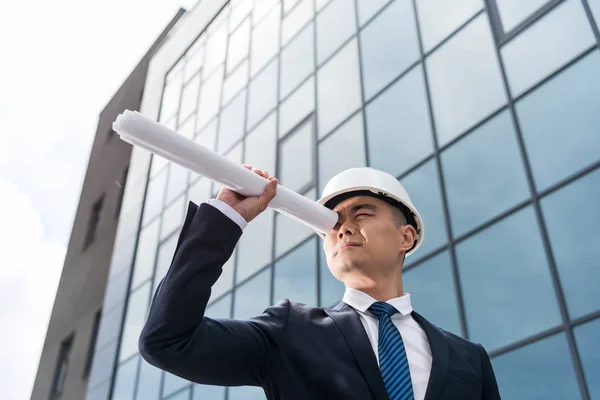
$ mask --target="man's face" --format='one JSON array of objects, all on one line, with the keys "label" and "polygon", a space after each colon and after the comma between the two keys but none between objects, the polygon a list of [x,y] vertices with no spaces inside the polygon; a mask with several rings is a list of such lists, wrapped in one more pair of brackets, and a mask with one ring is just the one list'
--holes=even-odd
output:
[{"label": "man's face", "polygon": [[385,201],[369,196],[356,196],[345,200],[337,205],[333,210],[338,213],[339,219],[335,227],[327,233],[324,239],[324,249],[329,267],[333,275],[342,282],[354,271],[361,270],[367,272],[374,272],[379,271],[385,273],[401,266],[405,252],[410,249],[417,233],[412,226],[403,224],[399,226],[393,207]]}]

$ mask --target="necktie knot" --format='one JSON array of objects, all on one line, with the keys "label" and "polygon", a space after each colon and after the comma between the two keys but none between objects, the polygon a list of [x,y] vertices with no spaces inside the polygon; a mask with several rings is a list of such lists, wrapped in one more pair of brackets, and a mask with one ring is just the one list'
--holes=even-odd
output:
[{"label": "necktie knot", "polygon": [[379,319],[383,316],[386,315],[391,317],[394,314],[398,312],[395,307],[387,303],[383,302],[375,302],[369,307],[369,311]]}]

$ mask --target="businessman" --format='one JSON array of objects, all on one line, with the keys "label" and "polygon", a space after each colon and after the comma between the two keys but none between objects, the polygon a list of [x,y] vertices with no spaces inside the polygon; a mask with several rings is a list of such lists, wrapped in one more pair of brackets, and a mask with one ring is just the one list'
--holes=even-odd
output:
[{"label": "businessman", "polygon": [[410,294],[403,292],[402,267],[406,256],[414,252],[424,238],[423,221],[405,190],[396,179],[387,173],[370,168],[359,168],[343,171],[328,182],[319,203],[338,213],[338,222],[329,232],[321,233],[328,266],[332,274],[346,285],[343,300],[333,309],[306,306],[283,298],[259,315],[246,320],[212,319],[204,315],[212,286],[222,273],[222,267],[230,257],[247,224],[264,211],[276,194],[278,181],[266,172],[245,166],[270,181],[263,194],[255,197],[245,197],[223,187],[215,198],[201,204],[190,203],[169,270],[157,289],[139,341],[140,353],[150,364],[189,380],[204,384],[230,386],[249,385],[261,387],[269,399],[358,399],[362,400],[447,399],[499,399],[500,395],[489,358],[484,348],[434,326],[412,308]]}]

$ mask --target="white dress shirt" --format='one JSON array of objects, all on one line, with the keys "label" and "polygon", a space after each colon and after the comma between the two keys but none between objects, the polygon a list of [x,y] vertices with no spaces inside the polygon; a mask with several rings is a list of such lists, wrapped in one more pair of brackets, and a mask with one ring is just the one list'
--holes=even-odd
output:
[{"label": "white dress shirt", "polygon": [[[414,400],[420,400],[424,398],[431,371],[432,357],[430,346],[426,334],[422,328],[411,316],[412,308],[410,294],[406,293],[402,296],[386,301],[399,311],[391,317],[392,321],[401,334],[404,344],[413,386]],[[377,300],[361,291],[347,287],[342,301],[354,309],[358,314],[369,339],[378,363],[379,363],[378,348],[378,332],[379,320],[367,310]],[[216,208],[239,225],[243,232],[248,222],[236,211],[226,203],[216,199],[210,199],[205,201]]]},{"label": "white dress shirt", "polygon": [[[404,344],[413,386],[414,400],[420,400],[424,399],[431,371],[432,357],[430,346],[426,334],[422,328],[411,316],[412,308],[410,294],[406,293],[402,296],[385,301],[396,308],[399,312],[391,316],[392,321],[400,333]],[[367,310],[377,300],[361,291],[347,287],[342,301],[354,309],[358,314],[367,334],[378,363],[379,363],[378,346],[378,332],[379,320]]]}]

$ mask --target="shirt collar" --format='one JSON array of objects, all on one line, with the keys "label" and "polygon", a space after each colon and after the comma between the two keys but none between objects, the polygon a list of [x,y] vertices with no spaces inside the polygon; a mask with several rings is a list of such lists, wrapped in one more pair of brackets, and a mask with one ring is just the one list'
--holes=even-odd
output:
[{"label": "shirt collar", "polygon": [[[365,313],[372,304],[378,300],[361,291],[356,289],[346,287],[345,293],[342,301],[358,311]],[[390,299],[385,303],[390,304],[396,308],[401,315],[409,315],[413,310],[409,293],[405,293],[403,296]]]}]

